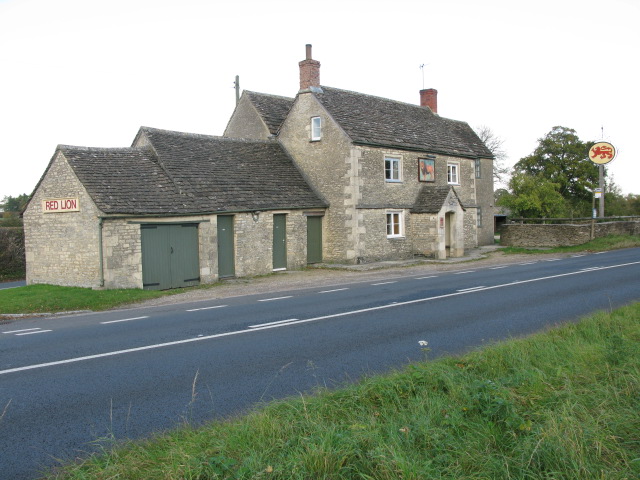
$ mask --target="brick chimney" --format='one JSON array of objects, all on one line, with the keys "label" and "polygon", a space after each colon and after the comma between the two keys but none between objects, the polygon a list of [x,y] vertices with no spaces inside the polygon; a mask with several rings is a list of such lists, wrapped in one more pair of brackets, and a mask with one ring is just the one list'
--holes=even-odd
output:
[{"label": "brick chimney", "polygon": [[434,112],[432,113],[437,113],[437,89],[424,89],[420,91],[420,107],[428,107]]},{"label": "brick chimney", "polygon": [[320,62],[312,59],[312,52],[311,54],[312,44],[306,44],[306,59],[300,62],[299,61],[300,75],[300,90],[305,90],[311,87],[320,87]]}]

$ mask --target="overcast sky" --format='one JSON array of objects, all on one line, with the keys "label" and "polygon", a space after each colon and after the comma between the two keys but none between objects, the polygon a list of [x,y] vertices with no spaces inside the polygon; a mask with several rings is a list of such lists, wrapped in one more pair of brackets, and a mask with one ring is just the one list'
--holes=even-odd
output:
[{"label": "overcast sky", "polygon": [[640,151],[637,116],[640,111],[640,26],[640,0],[480,0],[325,0],[314,2],[275,0],[206,1],[202,0],[0,0],[0,197],[31,193],[59,144],[101,147],[129,147],[141,126],[221,136],[235,105],[234,78],[239,75],[242,89],[294,97],[299,88],[298,63],[305,55],[305,43],[313,44],[313,58],[321,62],[321,84],[417,104],[421,87],[438,89],[438,114],[469,123],[474,129],[484,124],[503,140],[511,165],[533,151],[539,139],[557,125],[575,129],[582,140],[608,140],[618,148],[618,156],[607,168],[624,192],[640,194]]}]

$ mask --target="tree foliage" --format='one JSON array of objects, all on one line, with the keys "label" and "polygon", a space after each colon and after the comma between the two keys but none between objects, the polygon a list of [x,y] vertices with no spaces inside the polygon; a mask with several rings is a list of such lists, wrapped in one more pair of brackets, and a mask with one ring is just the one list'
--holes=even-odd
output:
[{"label": "tree foliage", "polygon": [[504,182],[508,176],[509,172],[509,168],[505,164],[508,158],[503,146],[504,140],[493,133],[493,131],[488,127],[483,125],[476,129],[476,133],[480,139],[491,152],[494,156],[493,167],[493,178],[495,182]]},{"label": "tree foliage", "polygon": [[574,130],[566,127],[556,126],[540,140],[538,145],[532,154],[523,158],[515,164],[514,171],[528,174],[538,178],[544,178],[557,185],[558,191],[567,202],[577,210],[583,210],[586,201],[587,209],[590,209],[593,189],[598,186],[599,173],[598,166],[588,159],[588,150],[594,143],[581,141]]},{"label": "tree foliage", "polygon": [[23,194],[16,197],[9,196],[5,196],[0,203],[0,209],[6,212],[13,212],[20,213],[25,207],[29,199],[29,194]]},{"label": "tree foliage", "polygon": [[501,195],[498,200],[498,205],[509,209],[514,217],[533,218],[546,218],[563,216],[565,212],[565,200],[559,192],[559,185],[540,175],[534,175],[524,172],[520,172],[513,174],[509,182],[509,192]]}]

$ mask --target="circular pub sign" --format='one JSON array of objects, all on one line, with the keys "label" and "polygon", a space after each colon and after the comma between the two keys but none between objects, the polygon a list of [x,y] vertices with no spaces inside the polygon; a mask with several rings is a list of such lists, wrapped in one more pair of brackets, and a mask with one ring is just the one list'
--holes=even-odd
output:
[{"label": "circular pub sign", "polygon": [[606,164],[610,162],[615,158],[616,154],[616,150],[614,146],[610,143],[606,142],[598,142],[591,147],[589,151],[589,157],[591,161],[597,164]]}]

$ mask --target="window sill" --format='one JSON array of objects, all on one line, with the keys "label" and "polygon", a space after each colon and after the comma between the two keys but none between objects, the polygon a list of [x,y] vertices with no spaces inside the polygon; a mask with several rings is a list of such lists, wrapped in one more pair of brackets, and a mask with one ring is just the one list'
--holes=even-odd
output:
[{"label": "window sill", "polygon": [[385,179],[385,183],[392,183],[399,184],[404,182],[401,180],[395,180]]}]

